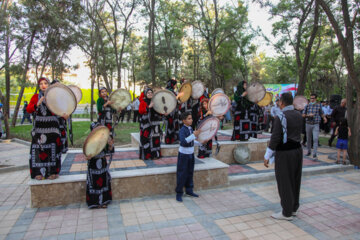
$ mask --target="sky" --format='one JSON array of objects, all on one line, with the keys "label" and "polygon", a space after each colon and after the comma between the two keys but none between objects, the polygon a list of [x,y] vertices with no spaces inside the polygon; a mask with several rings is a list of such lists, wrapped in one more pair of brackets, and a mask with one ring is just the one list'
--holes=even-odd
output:
[{"label": "sky", "polygon": [[[248,5],[249,9],[248,15],[249,21],[253,27],[255,29],[259,27],[265,35],[269,37],[271,41],[274,40],[271,33],[272,29],[272,22],[274,21],[269,20],[270,16],[266,10],[267,9],[262,9],[258,3],[254,3],[253,4],[251,0],[247,0]],[[90,69],[83,63],[86,61],[86,57],[79,48],[72,48],[70,55],[70,64],[73,65],[79,64],[79,69],[70,71],[73,73],[77,74],[78,78],[73,82],[77,85],[82,88],[90,88],[89,84],[90,74]],[[264,41],[261,37],[257,37],[254,41],[255,45],[258,45],[258,52],[265,52],[267,56],[275,56],[276,54],[275,50]]]}]

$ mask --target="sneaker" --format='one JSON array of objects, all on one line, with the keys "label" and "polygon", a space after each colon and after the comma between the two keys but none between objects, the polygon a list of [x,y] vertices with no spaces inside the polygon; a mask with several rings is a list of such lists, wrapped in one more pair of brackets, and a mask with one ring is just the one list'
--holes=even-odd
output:
[{"label": "sneaker", "polygon": [[309,152],[305,155],[308,156],[312,155],[311,154],[311,152]]},{"label": "sneaker", "polygon": [[317,155],[315,154],[313,154],[313,158],[316,159],[317,159]]},{"label": "sneaker", "polygon": [[297,216],[297,210],[296,212],[292,212],[292,216]]},{"label": "sneaker", "polygon": [[292,216],[288,217],[286,217],[281,213],[283,212],[277,212],[279,213],[274,213],[270,216],[273,218],[279,220],[285,220],[289,221],[293,220],[293,217]]},{"label": "sneaker", "polygon": [[195,192],[190,192],[185,194],[192,197],[194,197],[198,198],[199,196],[200,195],[193,193]]},{"label": "sneaker", "polygon": [[179,202],[183,202],[182,198],[182,194],[176,194],[176,200]]}]

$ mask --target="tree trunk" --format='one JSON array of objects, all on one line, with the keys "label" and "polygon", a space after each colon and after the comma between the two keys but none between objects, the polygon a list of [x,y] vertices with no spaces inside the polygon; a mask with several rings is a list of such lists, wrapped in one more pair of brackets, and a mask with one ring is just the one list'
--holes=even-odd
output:
[{"label": "tree trunk", "polygon": [[148,52],[150,65],[151,79],[152,84],[155,85],[156,78],[155,71],[155,41],[154,37],[155,27],[155,0],[151,0],[150,7],[150,18],[148,34]]},{"label": "tree trunk", "polygon": [[33,30],[32,33],[31,37],[27,50],[27,55],[22,77],[21,82],[21,88],[18,96],[16,105],[12,119],[12,126],[15,127],[18,113],[23,95],[25,87],[27,73],[30,62],[31,57],[31,53],[33,42],[36,32],[36,30]]},{"label": "tree trunk", "polygon": [[211,57],[210,72],[211,70],[211,85],[212,89],[215,89],[217,87],[216,84],[216,74],[215,69],[216,65],[215,60],[216,62],[215,58],[215,54],[212,50],[210,53]]},{"label": "tree trunk", "polygon": [[91,96],[90,113],[90,118],[92,122],[94,121],[93,116],[94,118],[94,93],[95,77],[96,77],[95,70],[96,67],[95,64],[92,63],[96,62],[92,59],[90,61],[91,77]]},{"label": "tree trunk", "polygon": [[359,160],[360,152],[360,127],[359,129],[360,123],[360,96],[359,92],[356,92],[356,100],[354,103],[354,89],[351,83],[351,82],[350,78],[347,83],[347,117],[349,126],[351,130],[351,136],[349,139],[349,147],[348,152],[350,160],[353,165],[360,166],[360,158]]},{"label": "tree trunk", "polygon": [[6,97],[4,105],[4,113],[6,110],[7,116],[10,116],[10,56],[9,58],[10,49],[9,24],[10,23],[6,22],[5,35],[6,33],[5,39],[6,37],[5,44],[5,72],[6,90]]},{"label": "tree trunk", "polygon": [[4,123],[5,127],[6,139],[10,139],[10,129],[8,120],[8,116],[7,112],[8,112],[6,108],[5,101],[6,103],[6,99],[3,95],[1,89],[0,92],[0,102],[2,102],[4,107]]}]

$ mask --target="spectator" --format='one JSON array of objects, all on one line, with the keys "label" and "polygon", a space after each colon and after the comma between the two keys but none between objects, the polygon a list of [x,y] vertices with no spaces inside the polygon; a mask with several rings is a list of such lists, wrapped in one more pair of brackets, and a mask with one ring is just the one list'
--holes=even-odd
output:
[{"label": "spectator", "polygon": [[133,122],[139,122],[139,106],[140,104],[139,97],[138,97],[133,101],[132,106],[134,114],[133,118]]},{"label": "spectator", "polygon": [[21,122],[21,124],[23,124],[25,119],[26,119],[30,122],[28,123],[32,123],[30,115],[26,110],[27,106],[28,106],[28,102],[26,101],[24,101],[23,116]]}]

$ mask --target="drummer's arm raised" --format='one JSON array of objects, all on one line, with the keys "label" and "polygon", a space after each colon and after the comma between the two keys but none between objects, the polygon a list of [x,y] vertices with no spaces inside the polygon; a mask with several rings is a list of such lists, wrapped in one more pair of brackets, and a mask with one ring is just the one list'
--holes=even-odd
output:
[{"label": "drummer's arm raised", "polygon": [[36,106],[38,101],[38,94],[34,94],[29,103],[26,109],[27,112],[31,114],[32,113],[36,110]]},{"label": "drummer's arm raised", "polygon": [[141,100],[139,107],[139,114],[143,115],[146,114],[147,114],[147,106],[146,102],[142,101]]}]

